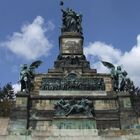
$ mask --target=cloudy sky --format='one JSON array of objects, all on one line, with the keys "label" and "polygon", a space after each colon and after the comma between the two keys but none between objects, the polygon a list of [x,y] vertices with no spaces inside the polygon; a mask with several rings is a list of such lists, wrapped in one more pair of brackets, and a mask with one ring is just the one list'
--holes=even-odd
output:
[{"label": "cloudy sky", "polygon": [[[43,61],[42,66],[36,71],[39,73],[46,73],[48,69],[53,67],[53,63],[59,53],[58,38],[60,34],[61,18],[61,13],[59,5],[59,0],[0,0],[0,83],[2,87],[6,82],[11,82],[15,85],[19,79],[19,70],[20,64],[30,64],[31,62],[39,59]],[[127,71],[129,75],[134,81],[136,85],[140,86],[140,10],[139,6],[140,4],[140,0],[65,0],[65,7],[69,7],[73,9],[77,12],[83,14],[83,24],[82,22],[84,33],[84,51],[87,57],[91,64],[91,68],[97,68],[98,72],[105,72],[108,70],[101,64],[100,60],[108,61],[116,65],[120,65]]]}]

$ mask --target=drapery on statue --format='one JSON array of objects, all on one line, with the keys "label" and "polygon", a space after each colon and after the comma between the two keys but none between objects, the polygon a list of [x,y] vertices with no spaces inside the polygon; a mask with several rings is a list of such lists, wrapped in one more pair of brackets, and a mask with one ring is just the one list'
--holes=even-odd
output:
[{"label": "drapery on statue", "polygon": [[61,31],[64,32],[76,32],[82,34],[83,34],[82,29],[81,22],[82,24],[82,15],[81,14],[77,14],[76,12],[71,9],[67,8],[65,11],[65,9],[61,9],[62,13],[63,11],[62,26]]},{"label": "drapery on statue", "polygon": [[127,73],[125,70],[123,72],[121,66],[117,66],[117,68],[114,68],[116,67],[112,64],[108,62],[104,61],[102,61],[102,64],[109,69],[110,69],[111,73],[111,76],[113,80],[113,87],[115,91],[130,91],[134,90],[134,85],[132,81],[128,78],[127,77],[128,74]]},{"label": "drapery on statue", "polygon": [[29,93],[32,89],[33,91],[33,82],[35,74],[35,69],[39,67],[41,64],[43,62],[39,60],[34,62],[28,67],[28,65],[26,64],[21,65],[20,76],[21,90],[22,92],[24,89],[26,93]]}]

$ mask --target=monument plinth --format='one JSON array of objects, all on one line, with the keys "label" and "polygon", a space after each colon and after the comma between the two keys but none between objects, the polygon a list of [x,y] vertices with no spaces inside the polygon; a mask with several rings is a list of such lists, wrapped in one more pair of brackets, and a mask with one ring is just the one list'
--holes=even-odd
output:
[{"label": "monument plinth", "polygon": [[82,57],[83,53],[83,36],[78,33],[69,32],[65,32],[67,33],[63,33],[60,37],[59,39],[60,53],[62,55],[78,55],[80,56],[81,55]]},{"label": "monument plinth", "polygon": [[[85,135],[89,135],[87,130],[92,131],[97,131],[96,129],[105,125],[111,127],[120,128],[119,121],[117,97],[115,93],[111,95],[109,101],[105,102],[108,100],[108,94],[112,91],[111,74],[99,74],[96,69],[91,69],[90,64],[87,60],[83,52],[83,45],[84,39],[81,26],[82,16],[78,14],[71,9],[63,10],[63,16],[62,23],[61,34],[59,38],[59,53],[57,59],[54,63],[54,68],[48,70],[48,73],[39,79],[39,77],[36,77],[36,82],[35,87],[37,95],[32,94],[31,98],[32,104],[29,123],[29,127],[33,127],[33,130],[39,130],[40,127],[44,129],[51,131],[53,133],[56,131],[63,132],[69,130],[69,135],[73,136],[72,135],[73,131],[78,129],[79,131],[78,135],[81,135],[82,130],[85,130]],[[110,109],[109,112],[106,111],[106,109]],[[46,128],[45,124],[48,124]]]}]

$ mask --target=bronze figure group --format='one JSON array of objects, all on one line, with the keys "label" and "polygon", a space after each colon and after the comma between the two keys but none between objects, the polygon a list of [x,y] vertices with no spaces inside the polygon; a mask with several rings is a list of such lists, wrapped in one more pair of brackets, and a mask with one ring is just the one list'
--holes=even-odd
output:
[{"label": "bronze figure group", "polygon": [[67,8],[65,11],[65,9],[61,9],[61,10],[63,13],[62,23],[63,21],[62,25],[62,29],[61,27],[62,32],[76,32],[82,34],[83,34],[82,31],[82,25],[81,27],[82,19],[82,15],[81,14],[77,14],[76,12],[71,9]]}]

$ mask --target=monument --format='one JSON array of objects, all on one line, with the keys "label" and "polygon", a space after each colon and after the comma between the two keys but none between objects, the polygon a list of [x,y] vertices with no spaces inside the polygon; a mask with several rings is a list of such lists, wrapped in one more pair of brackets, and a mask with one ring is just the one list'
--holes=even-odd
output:
[{"label": "monument", "polygon": [[[110,129],[114,129],[118,130],[130,128],[131,127],[138,123],[138,117],[133,106],[131,98],[131,94],[134,90],[134,86],[132,81],[127,77],[127,71],[122,71],[119,65],[116,70],[114,65],[108,62],[102,61],[103,65],[107,67],[111,70],[111,74],[102,73],[98,73],[96,69],[91,69],[90,64],[87,60],[83,52],[83,45],[84,39],[82,25],[82,15],[69,8],[66,9],[62,7],[62,20],[61,33],[59,39],[59,53],[57,58],[54,64],[54,68],[48,70],[47,74],[36,74],[31,71],[27,71],[28,66],[24,65],[24,70],[27,70],[21,72],[21,82],[22,87],[21,91],[17,96],[16,104],[14,110],[11,114],[11,123],[9,131],[12,133],[18,133],[23,134],[27,132],[32,134],[34,136],[45,136],[49,139],[53,139],[54,137],[65,138],[63,139],[75,137],[91,139],[94,137],[98,136],[99,130]],[[31,79],[27,83],[22,76],[27,73],[31,74],[27,79]],[[37,61],[31,66],[35,66],[33,69],[38,67],[41,63],[41,61]],[[32,82],[34,88],[30,88]],[[63,5],[63,2],[60,3]]]}]

